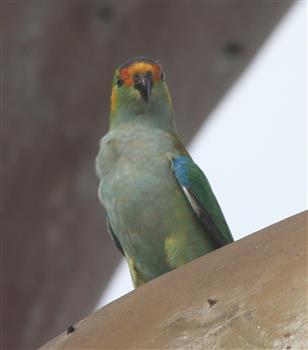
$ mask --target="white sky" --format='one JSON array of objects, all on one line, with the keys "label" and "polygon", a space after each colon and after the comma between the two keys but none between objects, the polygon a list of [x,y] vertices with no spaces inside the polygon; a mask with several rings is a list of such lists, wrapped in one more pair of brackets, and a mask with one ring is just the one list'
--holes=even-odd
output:
[{"label": "white sky", "polygon": [[[222,101],[212,113],[208,122],[199,131],[189,148],[190,153],[197,164],[203,169],[209,180],[222,208],[232,232],[236,240],[280,220],[307,209],[307,101],[307,2],[296,2],[264,45],[248,68]],[[97,306],[99,308],[133,289],[126,263],[123,258]]]}]

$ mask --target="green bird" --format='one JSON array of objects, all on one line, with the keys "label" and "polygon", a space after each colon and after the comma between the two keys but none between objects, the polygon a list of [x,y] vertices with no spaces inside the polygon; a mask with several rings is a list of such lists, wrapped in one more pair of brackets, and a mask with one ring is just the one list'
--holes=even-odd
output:
[{"label": "green bird", "polygon": [[174,110],[162,67],[158,62],[144,57],[138,57],[125,62],[116,70],[112,84],[111,107],[109,131],[100,141],[100,147],[96,162],[96,171],[100,179],[99,190],[99,198],[106,210],[108,230],[112,239],[127,261],[134,286],[137,287],[156,277],[180,266],[233,241],[232,235],[209,183],[201,169],[195,164],[177,136],[174,119]]}]

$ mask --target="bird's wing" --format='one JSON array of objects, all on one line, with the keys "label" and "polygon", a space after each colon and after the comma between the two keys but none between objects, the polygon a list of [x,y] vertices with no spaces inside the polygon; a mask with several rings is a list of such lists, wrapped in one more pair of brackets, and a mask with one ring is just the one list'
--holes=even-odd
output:
[{"label": "bird's wing", "polygon": [[206,177],[202,171],[193,161],[189,156],[180,156],[172,160],[172,168],[177,180],[181,187],[192,208],[208,232],[220,247],[233,241],[233,237],[215,196]]},{"label": "bird's wing", "polygon": [[123,256],[125,257],[125,254],[123,249],[121,245],[112,228],[107,214],[106,216],[107,226],[107,230],[112,240]]}]

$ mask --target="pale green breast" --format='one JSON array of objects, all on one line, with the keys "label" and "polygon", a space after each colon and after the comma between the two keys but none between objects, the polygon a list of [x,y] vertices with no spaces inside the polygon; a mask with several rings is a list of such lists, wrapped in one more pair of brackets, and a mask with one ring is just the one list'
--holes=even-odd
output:
[{"label": "pale green breast", "polygon": [[101,179],[99,190],[99,196],[107,211],[111,225],[125,252],[135,263],[136,269],[144,281],[151,279],[208,252],[214,249],[213,245],[186,199],[172,172],[170,159],[181,154],[175,147],[175,140],[173,136],[159,129],[148,128],[137,125],[130,125],[109,132],[102,140],[97,161],[97,171]]}]

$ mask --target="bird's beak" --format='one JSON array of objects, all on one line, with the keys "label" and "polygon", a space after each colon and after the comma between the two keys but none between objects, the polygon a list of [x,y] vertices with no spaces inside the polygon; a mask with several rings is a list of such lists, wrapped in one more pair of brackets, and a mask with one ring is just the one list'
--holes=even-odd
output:
[{"label": "bird's beak", "polygon": [[149,103],[152,88],[153,84],[152,76],[150,75],[144,75],[146,76],[141,76],[140,79],[137,80],[134,85],[136,89],[137,89],[144,100],[148,103]]}]

